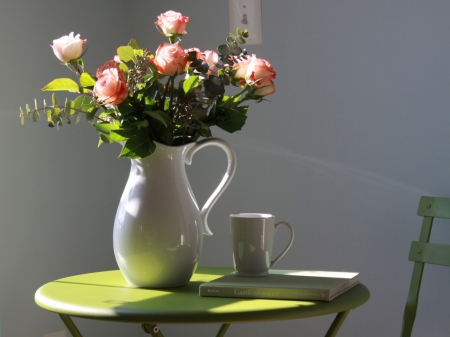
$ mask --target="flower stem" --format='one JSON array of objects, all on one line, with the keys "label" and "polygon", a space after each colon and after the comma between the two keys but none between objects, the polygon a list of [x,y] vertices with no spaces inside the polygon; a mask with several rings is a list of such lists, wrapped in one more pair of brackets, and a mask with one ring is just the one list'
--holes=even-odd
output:
[{"label": "flower stem", "polygon": [[161,103],[162,103],[161,110],[165,111],[164,110],[164,106],[166,98],[166,96],[170,80],[170,77],[165,85],[163,96],[163,99]]},{"label": "flower stem", "polygon": [[[229,97],[223,104],[220,105],[223,107],[227,107],[232,103],[234,103],[234,100],[238,97],[239,97],[250,89],[251,87],[250,85],[246,84],[240,92],[234,95]],[[243,99],[234,104],[235,105],[237,106],[238,105],[244,101],[247,100],[247,94]]]},{"label": "flower stem", "polygon": [[172,106],[174,95],[174,84],[175,76],[177,75],[170,77],[171,87],[171,93],[169,105],[169,111],[170,111]]}]

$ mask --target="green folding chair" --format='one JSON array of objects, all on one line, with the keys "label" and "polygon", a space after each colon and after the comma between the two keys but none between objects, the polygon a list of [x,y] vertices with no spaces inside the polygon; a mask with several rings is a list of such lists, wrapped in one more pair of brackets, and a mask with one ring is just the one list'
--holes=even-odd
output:
[{"label": "green folding chair", "polygon": [[418,215],[423,217],[422,226],[419,241],[412,241],[410,251],[409,260],[415,262],[408,296],[404,312],[402,332],[400,337],[410,337],[417,311],[419,294],[420,290],[422,277],[425,263],[433,264],[437,265],[450,266],[450,245],[429,243],[430,236],[434,218],[450,219],[450,198],[430,197],[423,196],[420,200],[418,211]]}]

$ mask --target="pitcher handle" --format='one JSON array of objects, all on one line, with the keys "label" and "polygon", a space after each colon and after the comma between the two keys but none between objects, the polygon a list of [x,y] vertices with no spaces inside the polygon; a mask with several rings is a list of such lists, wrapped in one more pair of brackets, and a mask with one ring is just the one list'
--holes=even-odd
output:
[{"label": "pitcher handle", "polygon": [[206,235],[213,235],[207,223],[207,217],[212,207],[217,200],[226,188],[235,174],[236,166],[236,156],[234,151],[229,144],[225,141],[221,139],[217,138],[210,138],[199,141],[187,152],[185,159],[185,163],[189,165],[192,163],[192,159],[194,154],[201,149],[207,146],[217,146],[224,150],[227,156],[228,164],[226,172],[222,180],[218,186],[212,194],[208,199],[202,208],[200,214],[204,224],[203,229],[203,233]]}]

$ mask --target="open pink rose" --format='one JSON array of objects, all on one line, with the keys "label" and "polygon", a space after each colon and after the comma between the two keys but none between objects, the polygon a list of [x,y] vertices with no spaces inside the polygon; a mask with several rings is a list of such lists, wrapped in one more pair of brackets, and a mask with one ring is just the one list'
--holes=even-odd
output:
[{"label": "open pink rose", "polygon": [[249,84],[255,87],[263,86],[268,82],[276,78],[276,74],[272,66],[267,60],[257,58],[253,55],[246,60],[243,60],[238,62],[233,65],[233,68],[237,70],[234,77],[237,85],[242,87],[246,84]]},{"label": "open pink rose", "polygon": [[54,40],[52,46],[54,53],[59,60],[66,63],[72,60],[76,60],[82,55],[83,51],[83,45],[88,40],[82,40],[79,33],[75,37],[73,31],[68,35],[62,36],[61,38]]},{"label": "open pink rose", "polygon": [[117,67],[117,63],[115,61],[111,60],[102,65],[96,72],[97,80],[94,86],[93,91],[97,99],[100,103],[109,104],[114,104],[114,105],[122,103],[126,98],[128,94],[128,89],[127,89],[125,76],[122,70]]},{"label": "open pink rose", "polygon": [[151,61],[156,67],[158,72],[163,75],[172,76],[184,73],[187,62],[188,55],[179,44],[162,43],[156,51],[155,56]]},{"label": "open pink rose", "polygon": [[186,34],[185,28],[187,24],[190,20],[188,16],[184,16],[180,13],[171,10],[161,14],[158,17],[158,21],[155,22],[155,24],[162,34],[166,35],[177,35]]},{"label": "open pink rose", "polygon": [[266,60],[257,58],[252,58],[252,59],[248,67],[246,72],[246,76],[247,82],[252,83],[256,86],[263,86],[269,81],[276,78],[276,74],[273,68],[270,63]]},{"label": "open pink rose", "polygon": [[[247,84],[246,77],[247,68],[248,68],[252,59],[253,58],[249,58],[241,60],[236,63],[234,63],[232,68],[235,69],[234,78],[234,80],[237,86],[242,87],[243,87]],[[253,54],[252,57],[254,56]]]}]

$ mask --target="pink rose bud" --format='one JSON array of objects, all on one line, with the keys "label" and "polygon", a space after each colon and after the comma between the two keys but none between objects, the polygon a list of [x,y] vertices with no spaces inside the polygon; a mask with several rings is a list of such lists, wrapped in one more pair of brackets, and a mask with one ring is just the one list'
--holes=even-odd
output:
[{"label": "pink rose bud", "polygon": [[172,76],[181,74],[185,72],[185,66],[186,68],[188,54],[182,49],[181,45],[178,44],[162,43],[156,51],[155,56],[151,61],[156,67],[158,72],[163,75]]},{"label": "pink rose bud", "polygon": [[65,63],[78,59],[82,55],[83,51],[83,45],[87,40],[80,39],[80,34],[75,36],[72,31],[67,37],[67,35],[53,41],[53,45],[50,46],[53,48],[54,53],[58,59]]},{"label": "pink rose bud", "polygon": [[103,104],[112,104],[114,105],[122,103],[127,97],[128,91],[126,84],[126,79],[124,74],[122,70],[117,67],[116,61],[112,60],[107,62],[98,69],[96,73],[97,80],[94,86],[93,93],[97,97],[97,101]]},{"label": "pink rose bud", "polygon": [[187,24],[190,20],[188,16],[184,16],[180,13],[171,10],[158,16],[158,21],[155,22],[155,24],[162,34],[168,36],[173,35],[177,35],[186,34],[185,28]]},{"label": "pink rose bud", "polygon": [[264,85],[257,87],[258,88],[254,91],[253,96],[260,97],[262,97],[270,95],[274,93],[275,93],[275,87],[273,81],[269,80]]}]

